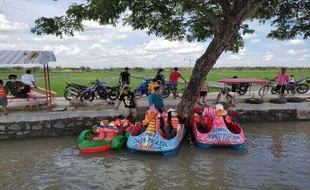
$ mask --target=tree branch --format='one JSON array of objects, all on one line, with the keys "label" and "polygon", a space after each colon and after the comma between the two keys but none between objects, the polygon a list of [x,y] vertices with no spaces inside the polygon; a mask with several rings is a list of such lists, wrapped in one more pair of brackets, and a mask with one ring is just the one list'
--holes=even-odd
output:
[{"label": "tree branch", "polygon": [[231,5],[229,1],[230,0],[216,0],[216,2],[218,2],[222,8],[223,10],[224,15],[227,16],[230,14],[231,10]]},{"label": "tree branch", "polygon": [[185,0],[188,4],[190,7],[203,14],[205,18],[206,19],[212,24],[217,32],[218,32],[220,27],[222,23],[222,22],[218,16],[213,12],[210,10],[208,10],[202,6],[201,7],[201,2],[194,0]]}]

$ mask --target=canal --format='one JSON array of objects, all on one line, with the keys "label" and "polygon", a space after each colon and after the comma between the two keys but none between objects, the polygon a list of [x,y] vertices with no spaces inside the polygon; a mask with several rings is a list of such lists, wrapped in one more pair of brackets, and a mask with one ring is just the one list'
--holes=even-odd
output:
[{"label": "canal", "polygon": [[293,123],[242,124],[247,139],[244,150],[237,150],[230,148],[222,148],[200,149],[185,139],[182,147],[176,156],[164,157],[160,155],[140,154],[141,153],[131,154],[125,150],[107,152],[89,155],[80,153],[77,146],[76,137],[55,138],[7,141],[0,141],[0,189],[120,189],[241,189],[310,189],[310,122],[291,122]]}]

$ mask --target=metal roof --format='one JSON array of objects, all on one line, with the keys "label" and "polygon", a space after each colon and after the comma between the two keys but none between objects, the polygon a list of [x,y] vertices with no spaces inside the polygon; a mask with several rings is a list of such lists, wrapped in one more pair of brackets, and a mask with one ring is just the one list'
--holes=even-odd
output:
[{"label": "metal roof", "polygon": [[33,51],[13,50],[0,50],[0,65],[5,65],[24,64],[38,64],[47,65],[49,61],[50,62],[55,62],[57,61],[55,56],[52,51]]}]

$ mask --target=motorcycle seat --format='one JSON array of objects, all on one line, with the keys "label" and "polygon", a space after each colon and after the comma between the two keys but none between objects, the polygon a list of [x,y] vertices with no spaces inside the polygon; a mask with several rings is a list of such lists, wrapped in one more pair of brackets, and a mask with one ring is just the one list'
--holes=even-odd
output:
[{"label": "motorcycle seat", "polygon": [[113,89],[118,88],[122,85],[119,83],[117,84],[116,85],[107,87],[108,88]]},{"label": "motorcycle seat", "polygon": [[82,89],[86,89],[87,87],[88,86],[81,85],[74,83],[66,83],[71,86],[75,86]]}]

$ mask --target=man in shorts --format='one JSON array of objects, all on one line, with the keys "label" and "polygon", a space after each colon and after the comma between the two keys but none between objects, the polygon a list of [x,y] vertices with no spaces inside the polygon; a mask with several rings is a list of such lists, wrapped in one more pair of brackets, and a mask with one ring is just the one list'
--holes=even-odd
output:
[{"label": "man in shorts", "polygon": [[130,85],[130,77],[129,68],[127,67],[125,67],[125,71],[124,71],[120,73],[120,77],[119,81],[121,82],[123,88],[125,85]]},{"label": "man in shorts", "polygon": [[186,84],[186,81],[182,75],[178,72],[178,68],[176,66],[170,74],[170,77],[169,81],[170,89],[171,89],[173,94],[173,98],[176,99],[177,93],[177,89],[178,79],[181,78],[183,79]]},{"label": "man in shorts", "polygon": [[131,115],[134,121],[132,121],[133,124],[137,117],[137,101],[134,93],[130,91],[130,87],[129,85],[125,85],[123,88],[123,92],[120,97],[118,102],[115,107],[116,110],[118,110],[120,104],[123,102],[125,106],[125,114],[128,118]]}]

